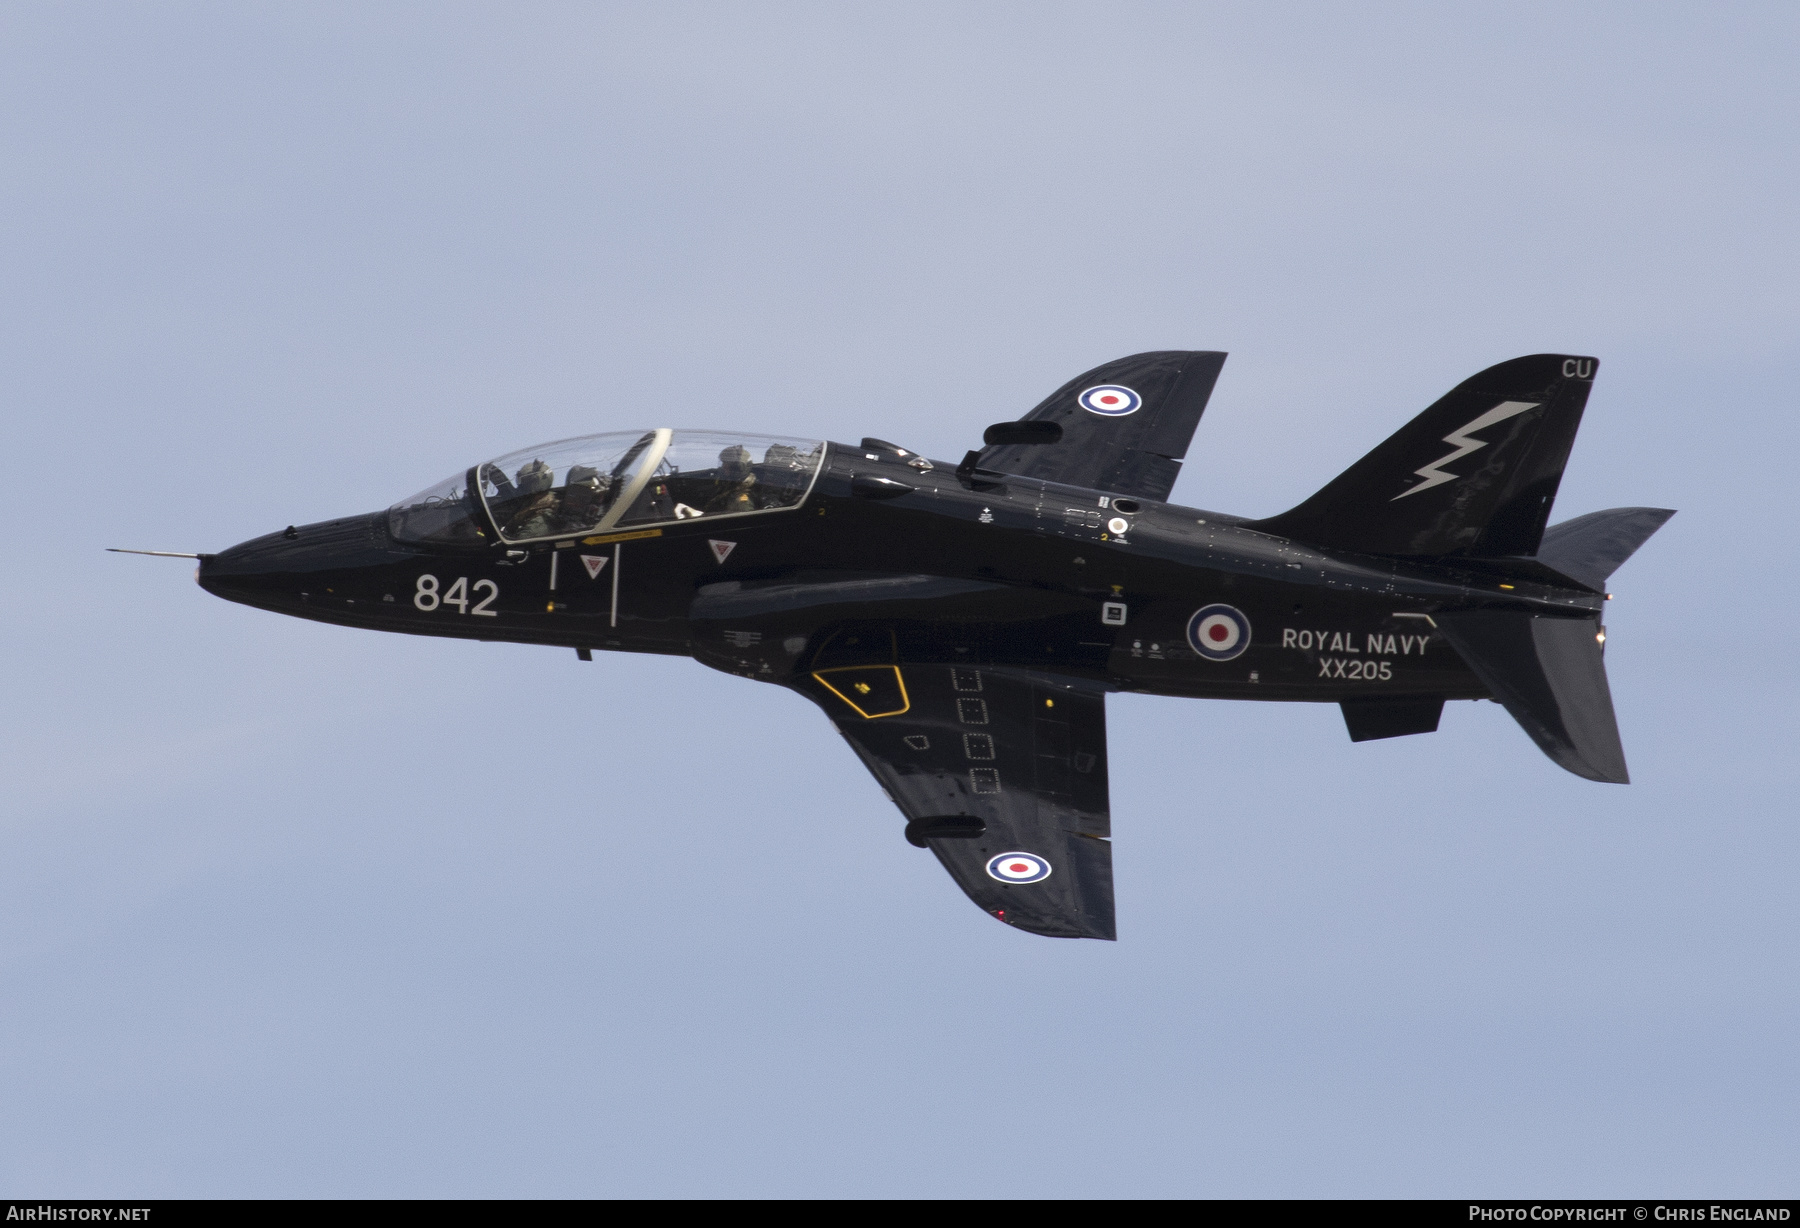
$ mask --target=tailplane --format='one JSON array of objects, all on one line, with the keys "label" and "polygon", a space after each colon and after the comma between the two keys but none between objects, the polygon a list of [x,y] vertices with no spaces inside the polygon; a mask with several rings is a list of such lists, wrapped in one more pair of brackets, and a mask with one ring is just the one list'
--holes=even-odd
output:
[{"label": "tailplane", "polygon": [[1412,556],[1516,556],[1536,553],[1599,364],[1594,358],[1546,354],[1522,357],[1494,366],[1462,383],[1306,501],[1286,513],[1245,526],[1312,544],[1377,554]]},{"label": "tailplane", "polygon": [[1537,562],[1595,592],[1602,591],[1606,581],[1642,544],[1676,513],[1672,510],[1640,507],[1611,509],[1581,516],[1548,528],[1536,553]]},{"label": "tailplane", "polygon": [[1603,633],[1597,619],[1548,617],[1518,611],[1478,610],[1436,615],[1437,626],[1468,665],[1547,756],[1572,773],[1594,781],[1624,784],[1629,779],[1603,662]]}]

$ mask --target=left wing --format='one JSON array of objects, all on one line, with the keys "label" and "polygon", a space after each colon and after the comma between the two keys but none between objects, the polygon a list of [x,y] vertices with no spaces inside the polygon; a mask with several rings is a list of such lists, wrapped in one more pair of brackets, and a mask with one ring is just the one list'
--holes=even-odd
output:
[{"label": "left wing", "polygon": [[813,672],[794,687],[819,704],[908,819],[907,840],[932,851],[968,896],[984,911],[1010,924],[1045,936],[1115,939],[1103,692],[1089,684],[1055,676],[959,666],[847,665]]},{"label": "left wing", "polygon": [[1056,426],[1058,443],[996,443],[981,450],[972,461],[976,468],[1157,500],[1167,499],[1226,357],[1222,352],[1164,351],[1138,354],[1110,362],[1070,381],[1019,421]]}]

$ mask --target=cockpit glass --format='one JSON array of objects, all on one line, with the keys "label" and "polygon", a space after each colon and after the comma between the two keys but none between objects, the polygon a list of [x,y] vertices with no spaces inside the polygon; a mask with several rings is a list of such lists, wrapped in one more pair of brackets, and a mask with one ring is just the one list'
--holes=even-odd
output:
[{"label": "cockpit glass", "polygon": [[676,430],[641,492],[619,519],[620,525],[637,525],[667,521],[739,515],[797,507],[808,492],[823,455],[822,442],[748,436],[725,432]]},{"label": "cockpit glass", "polygon": [[583,437],[556,442],[506,456],[478,467],[480,490],[497,527],[508,542],[591,531],[604,519],[614,500],[623,493],[645,453],[655,442],[656,432],[631,432]]},{"label": "cockpit glass", "polygon": [[675,431],[663,429],[581,437],[518,452],[478,467],[478,487],[502,536],[509,542],[601,532],[620,525],[639,526],[668,521],[758,513],[797,507],[809,490],[823,458],[823,442],[710,431]]},{"label": "cockpit glass", "polygon": [[393,506],[389,511],[389,530],[397,540],[455,545],[479,544],[489,538],[479,511],[471,502],[467,485],[469,474],[465,472],[441,482]]}]

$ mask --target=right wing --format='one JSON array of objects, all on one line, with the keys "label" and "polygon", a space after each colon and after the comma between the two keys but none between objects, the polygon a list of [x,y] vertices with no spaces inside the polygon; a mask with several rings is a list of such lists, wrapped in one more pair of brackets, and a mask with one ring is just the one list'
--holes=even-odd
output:
[{"label": "right wing", "polygon": [[1048,444],[999,444],[983,448],[975,463],[977,468],[1157,500],[1166,500],[1226,357],[1224,352],[1162,351],[1133,355],[1101,366],[1073,379],[1020,420],[1026,422],[1053,422],[1061,428],[1061,442]]},{"label": "right wing", "polygon": [[794,686],[823,709],[907,818],[908,840],[933,852],[962,889],[984,911],[1011,925],[1049,937],[1115,938],[1103,692],[1089,684],[1055,676],[942,665],[857,665],[815,671]]}]

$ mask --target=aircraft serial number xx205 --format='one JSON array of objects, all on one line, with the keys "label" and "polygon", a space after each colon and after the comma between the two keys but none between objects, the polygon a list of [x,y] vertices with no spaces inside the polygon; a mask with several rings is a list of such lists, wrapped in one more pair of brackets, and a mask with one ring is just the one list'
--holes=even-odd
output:
[{"label": "aircraft serial number xx205", "polygon": [[984,448],[949,466],[872,437],[859,445],[663,427],[563,440],[477,465],[384,512],[292,528],[199,558],[198,583],[228,600],[315,620],[398,632],[571,647],[691,656],[717,670],[794,689],[821,707],[906,817],[906,839],[932,851],[967,895],[993,917],[1038,935],[1115,937],[1104,705],[1107,692],[1339,703],[1353,741],[1433,732],[1446,699],[1497,699],[1553,761],[1592,781],[1627,781],[1602,659],[1604,582],[1673,512],[1615,508],[1545,528],[1598,364],[1588,357],[1537,354],[1497,365],[1464,382],[1297,508],[1256,521],[1165,502],[1226,356],[1175,350],[1130,356],[1080,375],[1020,420],[988,427]]}]

